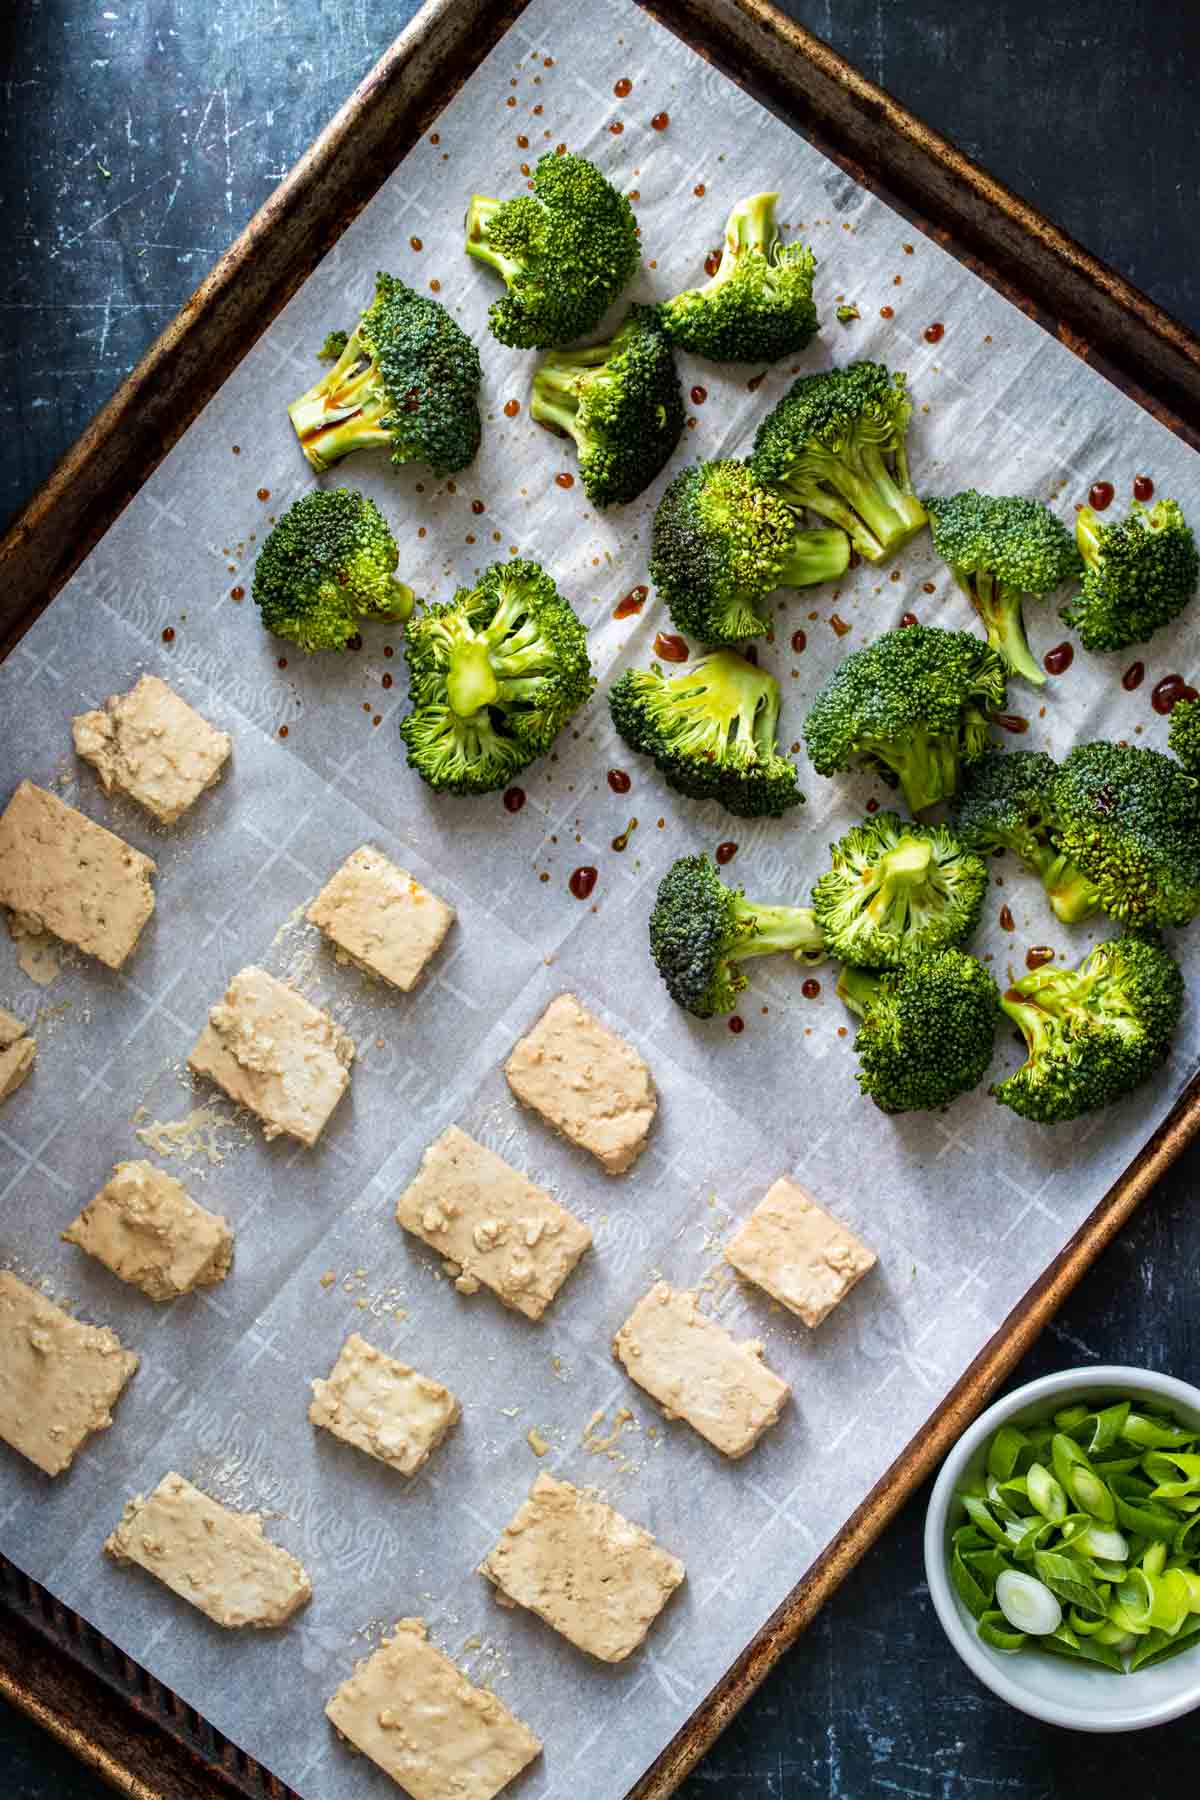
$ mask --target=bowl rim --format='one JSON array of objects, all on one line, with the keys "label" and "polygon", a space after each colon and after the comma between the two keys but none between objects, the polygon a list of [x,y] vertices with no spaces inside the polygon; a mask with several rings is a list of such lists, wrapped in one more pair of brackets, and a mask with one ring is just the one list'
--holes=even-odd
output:
[{"label": "bowl rim", "polygon": [[1119,1705],[1103,1714],[1082,1713],[1070,1705],[1029,1691],[1008,1676],[999,1653],[991,1651],[964,1622],[948,1574],[945,1546],[950,1507],[963,1470],[985,1439],[998,1427],[1016,1414],[1037,1408],[1056,1410],[1050,1403],[1067,1392],[1117,1389],[1156,1396],[1200,1417],[1200,1388],[1179,1378],[1134,1366],[1101,1364],[1067,1369],[1034,1379],[994,1402],[965,1429],[945,1458],[928,1502],[924,1530],[925,1573],[934,1610],[951,1644],[975,1676],[993,1693],[1024,1713],[1052,1725],[1095,1734],[1144,1729],[1174,1720],[1200,1706],[1200,1664],[1182,1688],[1150,1705]]}]

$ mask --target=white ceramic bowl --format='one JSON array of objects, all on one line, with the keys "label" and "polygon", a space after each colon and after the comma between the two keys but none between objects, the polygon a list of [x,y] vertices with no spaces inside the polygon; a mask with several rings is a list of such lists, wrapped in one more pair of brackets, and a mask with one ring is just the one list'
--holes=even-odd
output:
[{"label": "white ceramic bowl", "polygon": [[954,1495],[967,1479],[982,1472],[987,1443],[1000,1424],[1034,1424],[1079,1401],[1108,1402],[1125,1395],[1146,1397],[1168,1405],[1185,1423],[1200,1425],[1200,1389],[1180,1380],[1136,1368],[1105,1366],[1070,1370],[1037,1379],[995,1403],[965,1431],[944,1462],[929,1502],[924,1537],[926,1575],[935,1610],[954,1648],[973,1673],[996,1695],[1029,1715],[1054,1725],[1097,1733],[1137,1730],[1169,1721],[1200,1707],[1200,1644],[1157,1666],[1125,1676],[1030,1649],[1014,1655],[996,1651],[978,1639],[973,1618],[954,1590],[949,1576],[948,1555],[952,1533],[967,1517]]}]

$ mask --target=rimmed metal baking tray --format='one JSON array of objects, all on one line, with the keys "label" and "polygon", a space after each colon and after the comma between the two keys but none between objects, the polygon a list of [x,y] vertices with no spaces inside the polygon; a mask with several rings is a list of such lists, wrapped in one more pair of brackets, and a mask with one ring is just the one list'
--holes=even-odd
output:
[{"label": "rimmed metal baking tray", "polygon": [[[0,656],[12,648],[361,207],[524,10],[524,0],[430,0],[252,220],[0,541]],[[657,20],[726,72],[869,190],[874,191],[1194,448],[1200,448],[1200,340],[932,131],[816,38],[761,0],[638,0]],[[30,1714],[130,1800],[191,1800],[206,1795],[288,1800],[293,1792],[83,1621],[0,1557],[0,1693]],[[1200,1129],[1199,1076],[1067,1245],[1023,1297],[930,1418],[628,1796],[628,1800],[660,1800],[673,1791],[1032,1343],[1082,1275]]]}]

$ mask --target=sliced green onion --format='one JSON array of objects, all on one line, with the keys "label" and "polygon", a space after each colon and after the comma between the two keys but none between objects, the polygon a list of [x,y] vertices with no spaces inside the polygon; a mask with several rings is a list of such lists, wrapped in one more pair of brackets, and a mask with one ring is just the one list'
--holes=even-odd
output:
[{"label": "sliced green onion", "polygon": [[1063,1433],[1072,1431],[1090,1417],[1090,1410],[1086,1404],[1079,1403],[1055,1414],[1053,1422],[1058,1431]]},{"label": "sliced green onion", "polygon": [[1059,1523],[1067,1516],[1068,1504],[1066,1492],[1058,1480],[1041,1463],[1033,1463],[1025,1476],[1028,1499],[1043,1517],[1053,1523]]},{"label": "sliced green onion", "polygon": [[975,1496],[964,1494],[961,1500],[973,1524],[987,1536],[1000,1543],[1007,1543],[1007,1536],[1003,1528],[993,1517],[987,1505]]},{"label": "sliced green onion", "polygon": [[1085,1564],[1076,1558],[1051,1551],[1040,1550],[1035,1553],[1033,1563],[1035,1573],[1061,1599],[1100,1615],[1105,1612],[1105,1598],[1093,1581],[1089,1570]]},{"label": "sliced green onion", "polygon": [[1130,1659],[1130,1671],[1160,1663],[1185,1650],[1195,1647],[1200,1638],[1200,1618],[1195,1618],[1173,1638],[1161,1632],[1152,1632],[1142,1640]]},{"label": "sliced green onion", "polygon": [[1143,1555],[1141,1565],[1146,1574],[1150,1576],[1158,1574],[1165,1566],[1167,1555],[1167,1544],[1160,1540],[1152,1544]]},{"label": "sliced green onion", "polygon": [[1073,1541],[1076,1549],[1081,1549],[1091,1557],[1113,1563],[1125,1563],[1129,1558],[1129,1542],[1119,1530],[1100,1526],[1093,1523]]},{"label": "sliced green onion", "polygon": [[1008,1569],[997,1579],[995,1596],[997,1604],[1006,1619],[1019,1632],[1040,1636],[1057,1631],[1062,1621],[1062,1608],[1058,1598],[1044,1582],[1024,1572]]},{"label": "sliced green onion", "polygon": [[1200,1433],[1148,1415],[1130,1411],[1120,1434],[1125,1440],[1147,1448],[1167,1449],[1184,1447],[1196,1441]]},{"label": "sliced green onion", "polygon": [[977,1580],[975,1574],[969,1569],[955,1545],[951,1555],[950,1570],[952,1584],[963,1603],[978,1621],[991,1607],[992,1593]]},{"label": "sliced green onion", "polygon": [[1124,1671],[1119,1654],[1112,1647],[1099,1642],[1094,1638],[1080,1638],[1065,1625],[1057,1632],[1037,1641],[1038,1647],[1069,1658],[1097,1663],[1117,1673]]},{"label": "sliced green onion", "polygon": [[1108,1622],[1103,1616],[1085,1617],[1073,1606],[1068,1609],[1068,1622],[1072,1631],[1081,1636],[1097,1635],[1105,1630]]},{"label": "sliced green onion", "polygon": [[989,1473],[1000,1482],[1008,1481],[1014,1474],[1020,1454],[1029,1441],[1022,1431],[1011,1425],[1004,1425],[997,1431],[988,1448],[987,1463]]},{"label": "sliced green onion", "polygon": [[1116,1503],[1114,1497],[1105,1484],[1093,1471],[1085,1467],[1075,1467],[1069,1473],[1067,1485],[1079,1506],[1093,1517],[1107,1524],[1116,1520]]},{"label": "sliced green onion", "polygon": [[990,1610],[979,1619],[977,1629],[980,1639],[1002,1653],[1014,1654],[1026,1645],[1026,1634],[1022,1631],[1009,1629],[1006,1615],[1002,1611]]},{"label": "sliced green onion", "polygon": [[1087,1448],[1090,1456],[1094,1457],[1107,1450],[1119,1440],[1131,1409],[1129,1401],[1121,1401],[1096,1413],[1091,1418],[1092,1429]]},{"label": "sliced green onion", "polygon": [[1090,1468],[1086,1455],[1072,1439],[1059,1431],[1053,1438],[1051,1444],[1051,1457],[1054,1473],[1062,1484],[1069,1489],[1069,1477],[1074,1468],[1082,1468],[1086,1470]]},{"label": "sliced green onion", "polygon": [[1116,1500],[1117,1523],[1127,1532],[1175,1546],[1180,1533],[1179,1520],[1163,1510],[1130,1502],[1117,1495]]}]

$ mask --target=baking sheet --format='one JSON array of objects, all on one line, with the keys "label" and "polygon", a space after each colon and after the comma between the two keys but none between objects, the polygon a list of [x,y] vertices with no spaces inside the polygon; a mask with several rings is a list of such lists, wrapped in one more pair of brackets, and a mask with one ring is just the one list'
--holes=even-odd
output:
[{"label": "baking sheet", "polygon": [[[602,692],[615,672],[648,659],[658,612],[615,623],[615,601],[642,580],[656,487],[642,505],[600,520],[552,478],[574,463],[524,412],[530,359],[484,337],[493,280],[462,259],[458,222],[469,191],[519,192],[521,161],[564,141],[637,192],[646,266],[633,296],[670,293],[695,278],[734,198],[769,185],[784,190],[779,213],[815,245],[824,335],[794,366],[874,354],[908,370],[917,406],[910,449],[921,488],[1012,487],[1070,506],[1102,474],[1125,494],[1136,470],[1191,510],[1200,503],[1195,458],[1178,441],[641,12],[614,5],[602,43],[586,7],[537,1],[390,179],[0,671],[0,796],[26,775],[50,785],[158,859],[158,909],[125,976],[70,958],[51,987],[33,988],[0,945],[0,1002],[38,1024],[38,1072],[0,1113],[0,1249],[8,1263],[119,1333],[144,1359],[109,1432],[55,1485],[7,1455],[0,1465],[0,1541],[8,1554],[301,1793],[330,1800],[395,1791],[332,1738],[322,1702],[395,1616],[423,1612],[437,1642],[540,1732],[548,1748],[521,1793],[620,1796],[658,1754],[1168,1110],[1197,1061],[1194,1010],[1154,1088],[1089,1124],[1039,1132],[977,1094],[937,1117],[885,1120],[857,1096],[849,1022],[830,992],[809,1003],[793,968],[755,968],[741,1037],[671,1008],[648,966],[644,923],[654,885],[674,855],[736,838],[731,874],[761,899],[804,898],[828,841],[886,791],[866,779],[804,777],[810,804],[786,821],[751,824],[674,796],[612,736]],[[361,457],[326,476],[370,491],[396,527],[404,576],[439,597],[512,547],[547,564],[589,624],[601,690],[550,759],[527,772],[525,810],[433,797],[405,768],[395,729],[406,686],[396,630],[370,626],[357,656],[309,661],[261,633],[248,598],[256,541],[309,480],[282,405],[318,373],[311,355],[331,325],[350,323],[380,265],[440,292],[484,347],[488,423],[480,462],[451,484]],[[614,1670],[591,1664],[529,1615],[503,1613],[473,1569],[542,1467],[598,1488],[688,1562],[689,1577],[642,1652]],[[451,1288],[434,1258],[395,1227],[391,1207],[429,1140],[452,1121],[491,1144],[592,1223],[597,1245],[539,1327]],[[98,1552],[125,1498],[174,1467],[232,1504],[259,1507],[314,1577],[314,1604],[281,1635],[232,1637]],[[264,1141],[182,1066],[209,1005],[249,960],[295,978],[360,1044],[350,1093],[315,1153]],[[607,1355],[611,1333],[654,1275],[703,1287],[711,1310],[741,1335],[760,1336],[797,1399],[747,1462],[727,1466],[683,1425],[666,1425]],[[499,1069],[511,1044],[562,987],[571,987],[646,1053],[662,1096],[651,1146],[630,1176],[610,1180],[515,1107]],[[56,1238],[116,1159],[153,1152],[134,1133],[200,1111],[170,1168],[238,1229],[235,1273],[216,1292],[157,1309]],[[164,833],[100,790],[70,754],[68,717],[128,684],[155,669],[236,739],[233,768],[184,825]],[[718,1247],[776,1174],[791,1169],[874,1246],[881,1265],[816,1335],[723,1278]],[[404,998],[337,966],[297,912],[345,854],[369,838],[456,905],[460,920],[425,986]],[[464,1424],[411,1485],[307,1426],[308,1389],[352,1328],[446,1382],[463,1398]],[[797,740],[805,706],[840,656],[910,609],[927,622],[970,622],[924,540],[890,569],[859,569],[838,594],[787,595],[769,662],[784,684],[783,745]],[[1121,690],[1122,658],[1083,659],[1042,697],[1014,684],[1010,704],[1032,719],[1027,743],[1055,750],[1101,730],[1160,745],[1166,733],[1147,698],[1156,676],[1186,664],[1187,628],[1153,641],[1142,690]],[[742,452],[792,370],[724,369],[681,358],[684,385],[705,387],[680,455]],[[1076,959],[1099,933],[1062,928],[1006,860],[980,945],[1001,971],[1036,942]],[[572,900],[565,879],[579,862],[601,870],[591,903]],[[1049,608],[1030,622],[1039,652],[1065,636]],[[831,315],[837,295],[858,301],[864,319],[843,333]],[[627,797],[604,783],[610,765],[633,775]],[[995,922],[1004,899],[1017,917],[1012,936]],[[623,856],[608,845],[637,816]]]}]

